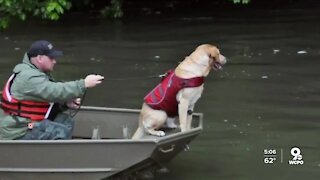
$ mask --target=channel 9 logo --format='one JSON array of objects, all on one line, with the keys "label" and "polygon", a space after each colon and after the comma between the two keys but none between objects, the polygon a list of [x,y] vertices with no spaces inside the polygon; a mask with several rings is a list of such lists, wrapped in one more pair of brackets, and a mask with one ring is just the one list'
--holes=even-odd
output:
[{"label": "channel 9 logo", "polygon": [[291,165],[297,165],[301,164],[300,165],[304,164],[304,161],[301,159],[303,159],[300,148],[296,147],[291,148],[291,152],[290,150],[292,156],[293,156],[292,160],[289,160],[288,164],[289,163]]}]

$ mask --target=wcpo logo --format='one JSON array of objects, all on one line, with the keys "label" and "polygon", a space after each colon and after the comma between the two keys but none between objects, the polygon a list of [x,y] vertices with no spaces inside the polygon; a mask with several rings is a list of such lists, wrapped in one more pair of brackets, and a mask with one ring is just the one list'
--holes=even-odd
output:
[{"label": "wcpo logo", "polygon": [[300,165],[304,164],[304,160],[303,162],[300,148],[296,147],[293,147],[291,150],[291,154],[293,157],[291,161],[290,159],[288,163],[291,165],[297,165],[302,164]]}]

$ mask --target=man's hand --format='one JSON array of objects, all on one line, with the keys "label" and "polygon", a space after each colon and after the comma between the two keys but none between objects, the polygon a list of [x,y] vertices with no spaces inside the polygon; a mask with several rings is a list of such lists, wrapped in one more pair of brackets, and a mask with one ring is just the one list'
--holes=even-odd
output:
[{"label": "man's hand", "polygon": [[80,98],[75,98],[77,99],[74,99],[66,103],[67,107],[71,109],[76,109],[80,108],[81,100]]},{"label": "man's hand", "polygon": [[95,75],[91,74],[87,76],[86,75],[85,82],[85,87],[88,88],[94,87],[99,84],[103,82],[101,81],[105,78],[104,77],[100,75]]}]

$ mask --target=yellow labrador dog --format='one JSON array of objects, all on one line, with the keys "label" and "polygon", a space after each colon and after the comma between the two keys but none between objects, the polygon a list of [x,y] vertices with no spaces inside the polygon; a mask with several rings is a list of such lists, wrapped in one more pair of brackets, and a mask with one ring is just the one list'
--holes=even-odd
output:
[{"label": "yellow labrador dog", "polygon": [[182,132],[191,129],[192,114],[195,104],[200,97],[203,91],[204,77],[208,76],[211,69],[220,70],[226,62],[226,58],[221,54],[218,48],[213,45],[208,44],[204,44],[197,47],[194,52],[188,56],[173,70],[167,72],[166,77],[163,78],[160,84],[149,93],[144,99],[139,119],[139,126],[132,138],[133,139],[140,139],[146,134],[158,136],[165,136],[165,131],[158,130],[167,122],[167,126],[170,128],[177,128],[173,121],[177,115],[179,118],[180,128]]}]

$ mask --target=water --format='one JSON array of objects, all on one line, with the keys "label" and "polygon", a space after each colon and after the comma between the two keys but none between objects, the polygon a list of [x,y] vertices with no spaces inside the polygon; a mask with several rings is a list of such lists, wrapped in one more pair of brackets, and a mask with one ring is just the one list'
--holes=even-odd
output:
[{"label": "water", "polygon": [[[229,60],[222,72],[209,74],[203,95],[194,110],[204,113],[204,132],[190,144],[190,151],[179,154],[168,166],[170,173],[156,175],[155,179],[177,180],[245,179],[319,179],[320,175],[319,106],[320,98],[319,91],[320,87],[319,80],[320,51],[319,46],[320,34],[319,13],[314,11],[305,15],[299,10],[286,13],[274,11],[262,16],[255,18],[257,14],[244,18],[231,14],[217,18],[197,17],[154,19],[133,19],[129,21],[115,22],[89,21],[85,19],[80,23],[66,20],[67,24],[31,22],[16,24],[10,29],[0,33],[0,86],[4,83],[14,65],[21,61],[24,51],[33,40],[46,39],[52,41],[54,45],[64,51],[65,56],[59,59],[54,74],[57,80],[71,80],[83,77],[90,73],[103,74],[106,79],[100,87],[88,91],[84,104],[111,107],[140,108],[144,96],[160,79],[148,77],[161,74],[174,67],[198,45],[202,43],[215,43]],[[289,152],[293,146],[300,147],[304,165],[289,165],[288,161],[294,157]],[[272,164],[264,164],[264,150],[276,149],[276,161]]]}]

